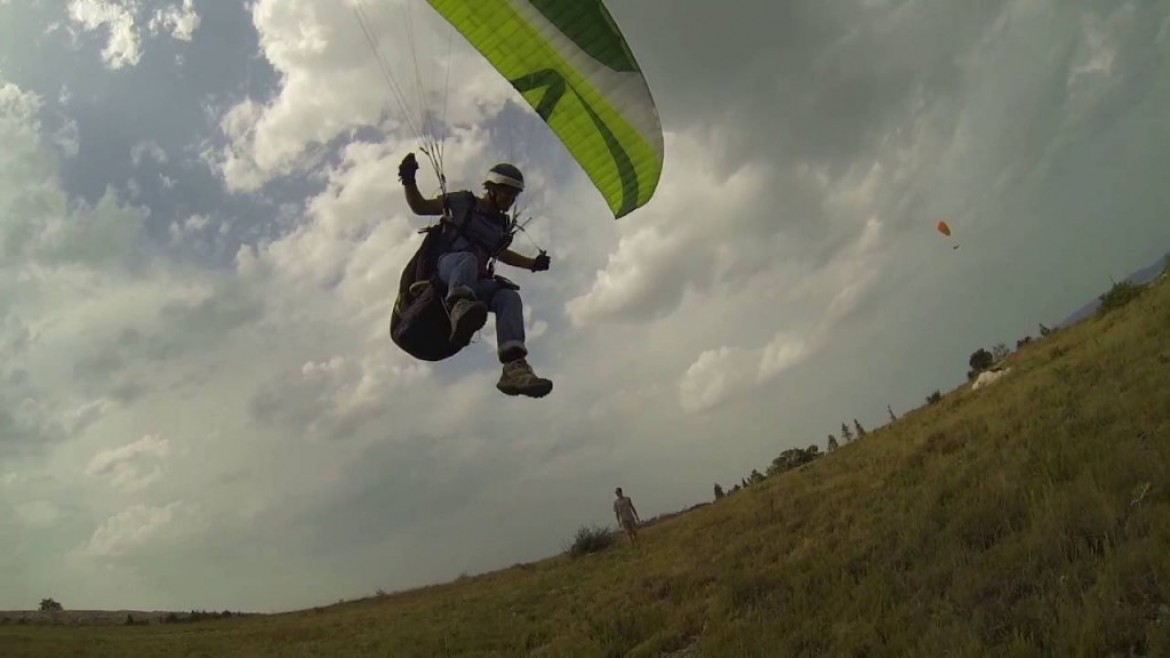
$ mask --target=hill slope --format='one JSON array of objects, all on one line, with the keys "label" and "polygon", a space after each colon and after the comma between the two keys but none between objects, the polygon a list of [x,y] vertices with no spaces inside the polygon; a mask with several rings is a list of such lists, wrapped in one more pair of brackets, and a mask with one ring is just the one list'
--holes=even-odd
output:
[{"label": "hill slope", "polygon": [[985,390],[963,387],[800,469],[783,473],[703,508],[645,529],[641,551],[624,544],[577,560],[562,556],[444,585],[303,612],[181,625],[116,628],[0,627],[0,655],[173,656],[720,656],[1170,656],[1170,300],[1170,287],[1164,279],[1128,306],[1028,345],[1010,359],[1011,373]]},{"label": "hill slope", "polygon": [[[1170,251],[1156,261],[1144,268],[1137,270],[1122,280],[1141,285],[1145,285],[1154,281],[1165,271],[1170,263]],[[1097,297],[1072,313],[1058,324],[1056,328],[1066,328],[1083,320],[1093,315],[1101,304],[1101,299]]]}]

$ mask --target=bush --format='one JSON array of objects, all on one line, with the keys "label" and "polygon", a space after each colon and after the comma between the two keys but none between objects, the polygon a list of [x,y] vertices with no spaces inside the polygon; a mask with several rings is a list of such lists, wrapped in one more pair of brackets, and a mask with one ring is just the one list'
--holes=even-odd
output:
[{"label": "bush", "polygon": [[39,603],[39,611],[63,611],[63,605],[51,598],[45,598]]},{"label": "bush", "polygon": [[973,372],[975,377],[980,373],[988,369],[994,364],[996,357],[990,352],[982,347],[970,355],[969,360],[970,371],[967,373],[970,379]]},{"label": "bush", "polygon": [[1101,303],[1098,309],[1098,314],[1103,315],[1124,306],[1141,295],[1146,288],[1145,286],[1128,281],[1124,281],[1114,284],[1109,291],[1099,297]]},{"label": "bush", "polygon": [[588,527],[582,526],[577,532],[573,542],[568,550],[571,557],[579,557],[586,554],[600,552],[612,546],[615,542],[614,534],[609,528]]}]

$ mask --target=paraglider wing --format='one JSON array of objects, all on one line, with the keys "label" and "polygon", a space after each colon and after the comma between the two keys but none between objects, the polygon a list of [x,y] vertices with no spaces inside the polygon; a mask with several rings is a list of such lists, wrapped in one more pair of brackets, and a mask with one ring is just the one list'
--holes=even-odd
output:
[{"label": "paraglider wing", "polygon": [[[936,227],[937,231],[949,237],[953,234],[949,225],[946,221],[939,221]],[[952,245],[952,250],[957,250],[959,247],[958,243]]]},{"label": "paraglider wing", "polygon": [[455,27],[521,94],[551,128],[604,197],[616,219],[647,203],[656,189],[663,159],[663,138],[659,117],[644,77],[626,41],[601,0],[427,0],[437,12]]}]

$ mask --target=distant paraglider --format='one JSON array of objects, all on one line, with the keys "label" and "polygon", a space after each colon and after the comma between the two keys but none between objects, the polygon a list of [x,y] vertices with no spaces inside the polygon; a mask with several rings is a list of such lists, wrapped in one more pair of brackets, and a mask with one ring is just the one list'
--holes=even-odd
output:
[{"label": "distant paraglider", "polygon": [[[940,220],[937,225],[937,231],[949,237],[953,236],[949,224],[945,221]],[[952,246],[952,250],[956,250],[960,247],[956,242]]]}]

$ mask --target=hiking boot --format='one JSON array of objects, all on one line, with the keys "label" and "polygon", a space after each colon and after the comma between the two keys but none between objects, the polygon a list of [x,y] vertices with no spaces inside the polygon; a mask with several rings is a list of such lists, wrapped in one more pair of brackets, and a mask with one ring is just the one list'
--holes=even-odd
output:
[{"label": "hiking boot", "polygon": [[513,396],[521,394],[536,398],[543,397],[551,391],[553,385],[550,380],[537,377],[525,359],[521,358],[504,364],[501,376],[496,386],[503,393]]},{"label": "hiking boot", "polygon": [[486,322],[488,309],[484,303],[472,299],[462,298],[457,300],[451,305],[449,313],[451,324],[451,330],[450,339],[452,343],[465,346],[470,342],[472,336],[483,327]]}]

